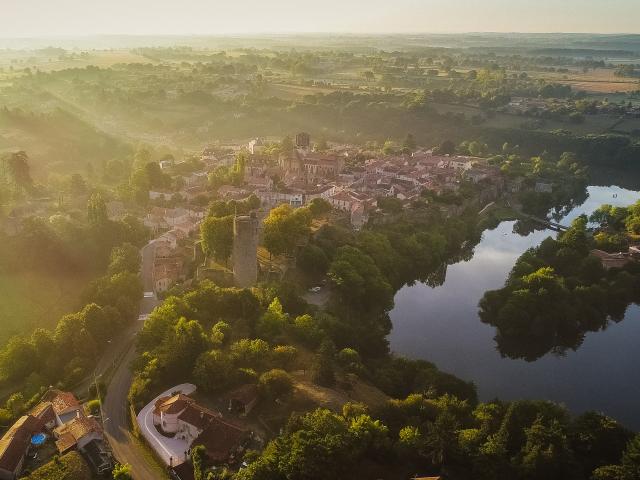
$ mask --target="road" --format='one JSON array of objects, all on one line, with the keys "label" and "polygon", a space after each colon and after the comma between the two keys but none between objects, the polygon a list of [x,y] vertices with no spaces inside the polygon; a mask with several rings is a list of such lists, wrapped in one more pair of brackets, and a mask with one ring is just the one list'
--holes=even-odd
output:
[{"label": "road", "polygon": [[[103,413],[105,433],[117,461],[131,465],[133,480],[155,480],[166,477],[161,474],[160,468],[139,445],[133,436],[129,428],[129,410],[127,396],[132,380],[132,373],[128,367],[135,356],[135,337],[143,325],[143,321],[137,321],[123,336],[119,351],[124,354],[115,371],[107,389],[106,397],[103,403]],[[142,259],[141,275],[145,292],[153,292],[153,283],[152,274],[154,251],[155,246],[152,242],[141,249]],[[140,315],[149,314],[160,303],[154,293],[153,296],[143,298],[140,307]],[[109,367],[109,359],[107,359],[105,368]]]}]

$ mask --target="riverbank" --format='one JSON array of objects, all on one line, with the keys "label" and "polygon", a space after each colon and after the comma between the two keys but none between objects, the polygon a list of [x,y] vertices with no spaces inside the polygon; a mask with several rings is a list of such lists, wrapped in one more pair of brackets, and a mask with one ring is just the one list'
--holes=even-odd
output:
[{"label": "riverbank", "polygon": [[[584,343],[575,351],[570,351],[564,356],[547,355],[535,362],[502,358],[495,349],[494,328],[481,323],[477,314],[479,301],[485,291],[502,287],[517,258],[529,248],[538,245],[545,237],[557,235],[553,231],[539,230],[523,235],[514,232],[515,220],[500,221],[493,230],[485,230],[470,260],[447,266],[444,284],[433,288],[423,283],[403,287],[395,294],[395,306],[390,315],[394,326],[389,338],[393,352],[413,358],[424,358],[434,362],[440,368],[477,385],[480,398],[486,400],[497,396],[506,400],[525,398],[546,398],[565,404],[575,412],[592,409],[605,412],[633,428],[640,429],[640,413],[636,410],[640,400],[640,387],[628,381],[635,376],[639,356],[636,343],[640,335],[640,309],[635,306],[629,308],[624,321],[609,326],[606,330],[587,334]],[[597,187],[591,186],[587,200],[563,216],[562,223],[567,224],[582,213],[590,213],[603,203],[627,205],[640,198],[640,193],[615,187]],[[508,217],[510,212],[498,210],[500,214]]]}]

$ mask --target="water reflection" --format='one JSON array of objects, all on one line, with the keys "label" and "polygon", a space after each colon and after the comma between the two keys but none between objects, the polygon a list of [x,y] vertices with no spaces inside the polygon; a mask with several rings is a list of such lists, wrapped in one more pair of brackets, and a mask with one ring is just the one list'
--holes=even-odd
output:
[{"label": "water reflection", "polygon": [[[637,363],[640,359],[637,344],[640,339],[640,310],[636,305],[629,308],[623,322],[612,325],[604,331],[587,334],[581,347],[563,357],[547,355],[533,363],[502,358],[495,348],[495,329],[480,322],[476,307],[485,291],[500,288],[516,260],[525,250],[540,243],[545,238],[556,233],[549,231],[535,231],[524,236],[513,233],[515,222],[502,222],[496,229],[485,231],[470,260],[448,266],[444,283],[430,282],[435,288],[422,284],[405,287],[396,294],[395,307],[391,314],[394,327],[390,336],[391,348],[398,353],[435,362],[440,368],[477,383],[481,398],[486,400],[498,396],[505,399],[528,398],[546,398],[562,402],[575,411],[591,409],[603,411],[625,422],[631,427],[640,428],[640,385],[637,381]],[[582,213],[589,214],[602,204],[627,205],[639,199],[638,192],[613,187],[588,187],[589,196],[584,203],[567,214],[562,220],[568,223]],[[439,281],[445,272],[440,272]]]}]

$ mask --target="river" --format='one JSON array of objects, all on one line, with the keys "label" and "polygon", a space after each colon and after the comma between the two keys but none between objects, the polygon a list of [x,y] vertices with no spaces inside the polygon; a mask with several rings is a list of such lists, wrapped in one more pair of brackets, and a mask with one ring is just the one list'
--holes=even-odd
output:
[{"label": "river", "polygon": [[[640,307],[633,305],[629,307],[623,322],[610,324],[607,330],[587,333],[583,344],[575,351],[568,351],[565,356],[546,355],[535,362],[502,358],[494,345],[495,328],[481,323],[478,314],[478,303],[485,291],[502,287],[509,272],[520,255],[527,249],[539,244],[545,237],[557,234],[551,231],[537,231],[524,237],[512,232],[514,222],[501,222],[497,229],[485,231],[470,261],[448,266],[444,285],[433,288],[421,283],[401,288],[395,296],[395,306],[391,313],[393,328],[389,338],[393,352],[412,358],[422,358],[433,362],[441,369],[476,383],[481,401],[498,397],[505,400],[524,399],[549,399],[563,404],[576,413],[588,410],[601,411],[630,427],[640,431]],[[640,193],[617,187],[589,186],[587,200],[567,214],[560,223],[566,224],[582,213],[589,214],[603,203],[626,206],[640,199]]]}]

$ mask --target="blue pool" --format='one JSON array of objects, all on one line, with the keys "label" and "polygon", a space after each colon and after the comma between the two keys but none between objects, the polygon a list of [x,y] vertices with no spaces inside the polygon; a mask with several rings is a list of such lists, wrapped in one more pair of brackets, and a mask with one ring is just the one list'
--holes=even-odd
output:
[{"label": "blue pool", "polygon": [[40,433],[33,435],[31,439],[31,444],[35,446],[39,446],[43,444],[46,440],[46,435],[43,433]]}]

